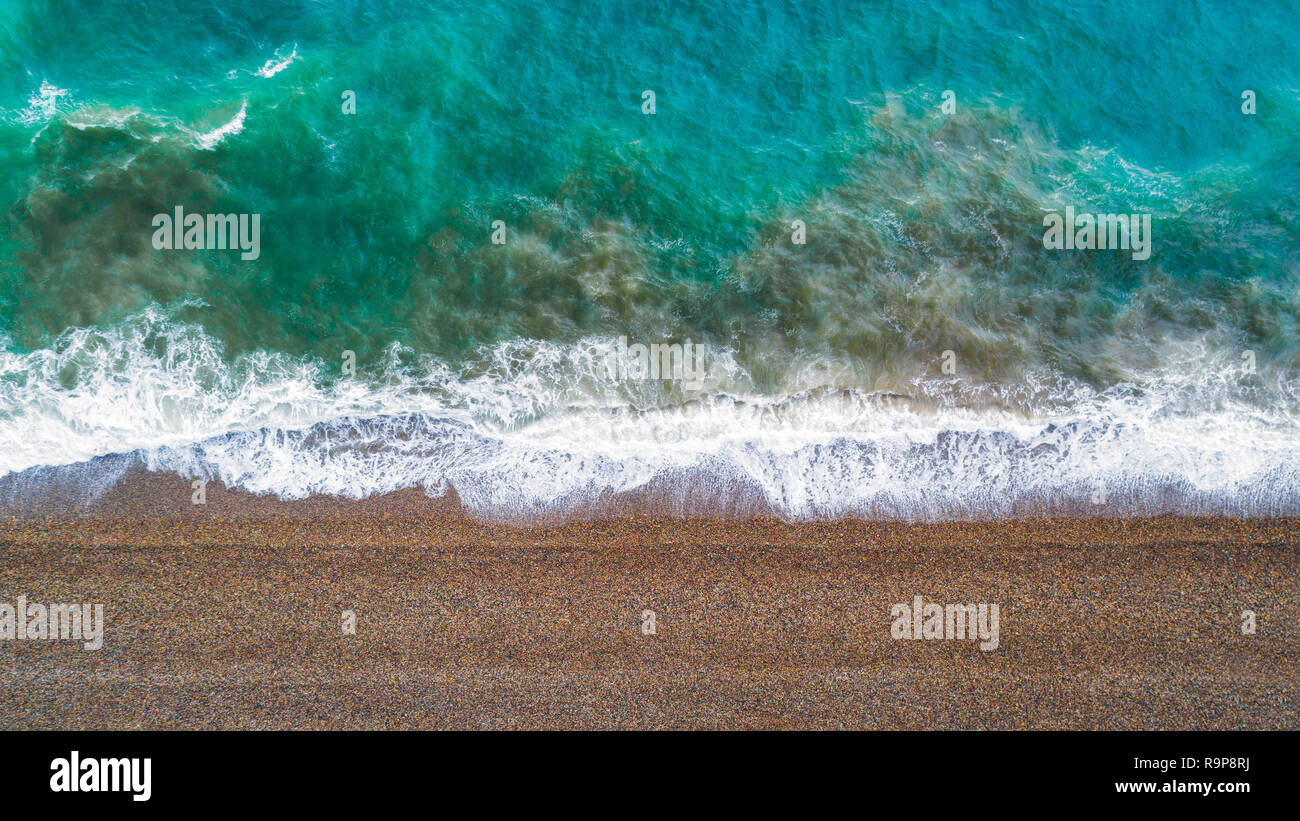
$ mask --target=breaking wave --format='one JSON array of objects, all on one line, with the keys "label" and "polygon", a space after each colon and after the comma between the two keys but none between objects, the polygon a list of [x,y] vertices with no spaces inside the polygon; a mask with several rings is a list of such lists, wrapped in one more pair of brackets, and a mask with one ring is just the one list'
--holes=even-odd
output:
[{"label": "breaking wave", "polygon": [[501,521],[532,522],[600,513],[629,495],[653,499],[658,510],[681,515],[773,514],[794,519],[838,518],[957,519],[1053,514],[1138,515],[1165,513],[1284,515],[1300,513],[1300,399],[1295,381],[1268,380],[1228,358],[1191,350],[1170,371],[1099,390],[1047,374],[1026,379],[1014,392],[933,376],[890,386],[889,392],[830,385],[776,395],[761,395],[729,350],[709,348],[699,391],[686,391],[670,382],[619,380],[609,367],[617,342],[596,336],[571,344],[521,340],[485,348],[468,364],[457,368],[392,347],[381,362],[358,363],[356,376],[337,377],[338,365],[259,352],[225,360],[221,344],[198,328],[150,311],[114,329],[76,329],[45,350],[0,355],[0,469],[12,484],[26,472],[113,456],[114,477],[129,463],[293,500],[320,493],[356,499],[415,486],[436,497],[453,488],[470,514]]}]

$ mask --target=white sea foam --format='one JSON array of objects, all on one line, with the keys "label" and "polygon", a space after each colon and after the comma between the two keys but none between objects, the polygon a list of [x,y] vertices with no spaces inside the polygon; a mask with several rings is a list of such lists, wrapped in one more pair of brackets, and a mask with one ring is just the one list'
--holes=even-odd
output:
[{"label": "white sea foam", "polygon": [[69,114],[66,120],[67,124],[81,131],[94,128],[125,129],[129,126],[134,118],[142,117],[143,113],[140,109],[133,107],[121,109],[115,109],[104,107],[84,107]]},{"label": "white sea foam", "polygon": [[202,150],[211,150],[229,136],[237,134],[243,130],[247,111],[247,101],[241,104],[239,111],[226,123],[206,133],[197,135],[195,141]]},{"label": "white sea foam", "polygon": [[61,101],[69,96],[69,91],[58,87],[46,81],[42,81],[39,88],[29,98],[27,107],[20,111],[14,119],[18,122],[24,124],[34,124],[48,122],[58,110]]},{"label": "white sea foam", "polygon": [[256,73],[257,76],[268,78],[273,76],[279,73],[288,67],[298,56],[295,44],[289,56],[283,58],[279,57],[278,52],[273,58],[268,60]]},{"label": "white sea foam", "polygon": [[661,509],[685,513],[765,510],[790,517],[976,518],[1050,512],[1123,514],[1181,512],[1269,515],[1300,513],[1300,423],[1295,382],[1243,381],[1229,369],[1175,367],[1169,374],[1099,392],[1058,380],[1028,381],[1021,400],[992,404],[950,383],[910,383],[910,401],[850,390],[819,390],[778,397],[758,395],[733,357],[718,351],[704,389],[686,401],[658,382],[613,382],[605,368],[613,340],[590,339],[571,345],[518,341],[495,346],[471,372],[432,362],[403,366],[396,348],[382,361],[360,366],[376,378],[332,380],[321,363],[259,352],[225,363],[219,344],[199,330],[151,312],[118,330],[72,330],[50,350],[0,355],[0,473],[15,474],[36,466],[79,464],[102,455],[134,453],[146,466],[289,498],[325,493],[355,498],[415,486],[437,496],[452,486],[475,515],[506,520],[534,520],[593,512],[620,493],[649,493]]}]

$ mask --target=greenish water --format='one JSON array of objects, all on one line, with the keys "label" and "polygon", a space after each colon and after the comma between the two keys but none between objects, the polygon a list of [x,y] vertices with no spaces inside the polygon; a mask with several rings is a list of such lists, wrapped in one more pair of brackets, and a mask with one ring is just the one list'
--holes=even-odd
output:
[{"label": "greenish water", "polygon": [[[0,7],[0,196],[1,470],[10,473],[125,453],[152,465],[288,496],[455,486],[472,510],[502,517],[575,512],[624,491],[651,492],[672,509],[772,509],[791,515],[966,516],[1100,505],[1120,513],[1158,509],[1282,512],[1300,507],[1298,243],[1300,12],[1289,3],[830,3],[479,3],[465,8],[406,2],[9,2]],[[1070,206],[1083,213],[1151,215],[1150,259],[1115,250],[1055,251],[1043,248],[1043,214]],[[192,213],[260,214],[260,253],[156,249],[150,220],[179,206]],[[711,367],[702,385],[610,378],[604,364],[619,340],[705,343]],[[504,222],[505,244],[492,243],[493,221]],[[805,224],[806,243],[792,242],[793,221]]]}]

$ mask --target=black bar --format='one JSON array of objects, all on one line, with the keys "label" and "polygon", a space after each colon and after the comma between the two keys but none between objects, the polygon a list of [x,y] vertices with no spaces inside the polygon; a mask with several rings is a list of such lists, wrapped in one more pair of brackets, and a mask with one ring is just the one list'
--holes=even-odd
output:
[{"label": "black bar", "polygon": [[[2,736],[10,755],[5,792],[51,810],[114,807],[128,812],[205,808],[383,806],[396,801],[435,804],[451,812],[453,797],[509,801],[562,801],[575,807],[606,791],[627,794],[618,812],[641,812],[655,803],[695,793],[743,801],[786,795],[814,801],[835,797],[865,807],[880,807],[884,796],[931,811],[938,805],[958,805],[970,811],[1091,807],[1181,807],[1188,800],[1213,809],[1232,808],[1261,797],[1275,803],[1291,796],[1297,734],[1258,732],[1064,732],[664,733],[92,732],[8,733]],[[135,801],[131,792],[52,792],[52,762],[76,750],[83,768],[88,758],[150,758],[149,800]],[[1127,784],[1154,785],[1154,793],[1119,792]],[[1134,759],[1175,765],[1136,768]],[[1211,783],[1208,796],[1184,785]]]}]

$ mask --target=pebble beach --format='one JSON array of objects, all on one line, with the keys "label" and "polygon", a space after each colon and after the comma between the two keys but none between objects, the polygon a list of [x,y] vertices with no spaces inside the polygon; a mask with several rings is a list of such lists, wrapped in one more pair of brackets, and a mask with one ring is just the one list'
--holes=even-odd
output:
[{"label": "pebble beach", "polygon": [[[6,517],[0,528],[0,598],[103,603],[104,647],[93,652],[69,641],[0,641],[0,670],[10,686],[0,723],[5,729],[499,729],[1295,729],[1300,712],[1294,660],[1300,650],[1300,529],[1295,521],[1212,518],[1070,519],[919,524],[848,521],[800,524],[773,519],[680,521],[640,513],[542,528],[505,527],[472,521],[454,503],[409,490],[358,502],[320,497],[289,503],[209,485],[206,506],[191,505],[187,481],[141,471],[118,484],[93,510]],[[891,608],[917,596],[929,601],[997,603],[1001,610],[1000,645],[990,653],[969,640],[896,640],[891,635]],[[1246,608],[1257,614],[1254,635],[1241,630]],[[344,610],[356,617],[353,633],[343,630]]]}]

